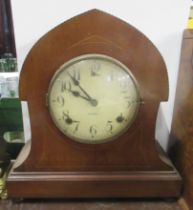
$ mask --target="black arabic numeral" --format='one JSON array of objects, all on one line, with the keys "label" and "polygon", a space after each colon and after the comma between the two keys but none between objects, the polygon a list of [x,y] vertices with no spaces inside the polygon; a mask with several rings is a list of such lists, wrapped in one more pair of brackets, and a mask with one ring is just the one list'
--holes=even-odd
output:
[{"label": "black arabic numeral", "polygon": [[60,104],[58,105],[64,106],[65,102],[64,97],[62,96],[57,96],[57,97],[56,101]]},{"label": "black arabic numeral", "polygon": [[92,138],[94,138],[96,136],[97,132],[96,128],[93,124],[91,127],[90,125],[89,131],[90,133]]},{"label": "black arabic numeral", "polygon": [[69,81],[62,81],[61,88],[61,92],[68,91],[72,90],[71,89],[71,82]]},{"label": "black arabic numeral", "polygon": [[100,74],[100,64],[96,61],[95,61],[90,68],[91,72],[91,76],[99,76]]},{"label": "black arabic numeral", "polygon": [[73,131],[73,133],[77,132],[79,128],[80,122],[79,121],[75,121],[77,122],[73,122],[75,123],[75,127]]},{"label": "black arabic numeral", "polygon": [[107,132],[108,130],[111,134],[113,129],[112,121],[107,121],[106,126]]},{"label": "black arabic numeral", "polygon": [[73,77],[74,79],[79,81],[80,79],[80,70],[77,68],[73,68]]}]

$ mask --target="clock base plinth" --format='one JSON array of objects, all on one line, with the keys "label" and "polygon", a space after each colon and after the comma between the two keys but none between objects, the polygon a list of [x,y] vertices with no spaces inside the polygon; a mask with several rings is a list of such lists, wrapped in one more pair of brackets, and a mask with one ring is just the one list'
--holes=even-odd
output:
[{"label": "clock base plinth", "polygon": [[161,197],[165,198],[172,197],[177,197],[180,195],[181,183],[181,178],[175,170],[173,171],[163,171],[129,172],[90,172],[86,173],[76,172],[71,173],[57,172],[11,172],[8,178],[7,184],[8,194],[9,198],[127,198],[131,197],[135,198],[144,197]]}]

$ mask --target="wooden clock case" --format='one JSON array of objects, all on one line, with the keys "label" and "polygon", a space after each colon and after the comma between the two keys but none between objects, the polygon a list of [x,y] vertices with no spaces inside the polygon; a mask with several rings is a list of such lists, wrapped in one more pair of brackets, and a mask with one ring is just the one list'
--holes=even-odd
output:
[{"label": "wooden clock case", "polygon": [[[63,23],[49,32],[39,40],[29,53],[22,68],[19,85],[20,89],[20,100],[28,102],[32,136],[30,145],[26,145],[11,170],[7,182],[8,195],[13,198],[22,197],[52,197],[77,198],[94,197],[98,198],[117,197],[179,197],[181,185],[181,178],[167,158],[161,151],[155,140],[155,124],[160,101],[166,101],[168,97],[168,81],[166,67],[160,54],[153,44],[141,33],[128,24],[106,13],[96,10],[92,10],[73,18]],[[93,53],[107,55],[117,59],[129,68],[137,81],[141,99],[139,111],[133,124],[125,133],[113,141],[95,145],[78,143],[63,135],[56,127],[50,117],[46,100],[49,84],[54,73],[62,64],[73,58],[81,55]]]}]

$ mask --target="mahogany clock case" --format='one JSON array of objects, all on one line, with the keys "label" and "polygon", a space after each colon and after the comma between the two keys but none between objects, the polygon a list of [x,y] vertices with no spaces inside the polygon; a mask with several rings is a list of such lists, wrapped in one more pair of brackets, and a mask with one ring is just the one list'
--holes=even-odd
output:
[{"label": "mahogany clock case", "polygon": [[[174,197],[179,196],[181,188],[181,178],[165,154],[159,150],[155,138],[155,125],[160,101],[166,101],[168,97],[168,82],[166,66],[160,54],[153,44],[140,32],[130,25],[106,13],[96,10],[92,10],[73,18],[61,24],[42,37],[31,50],[25,61],[21,72],[19,88],[21,101],[27,101],[29,110],[32,136],[29,152],[26,145],[12,168],[7,181],[8,193],[10,197],[112,197]],[[132,73],[137,81],[140,97],[140,107],[135,120],[129,129],[123,134],[113,141],[95,145],[91,144],[85,144],[73,141],[59,131],[51,119],[46,102],[49,84],[56,70],[66,62],[79,56],[89,54],[99,54],[109,56],[124,64]]]}]

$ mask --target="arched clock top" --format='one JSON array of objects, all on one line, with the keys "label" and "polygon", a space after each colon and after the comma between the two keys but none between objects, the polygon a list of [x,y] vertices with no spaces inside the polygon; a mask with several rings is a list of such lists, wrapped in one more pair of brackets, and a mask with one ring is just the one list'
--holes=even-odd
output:
[{"label": "arched clock top", "polygon": [[59,67],[72,58],[78,56],[86,54],[95,53],[110,56],[120,61],[129,68],[140,85],[140,95],[144,100],[163,101],[167,100],[168,96],[168,81],[166,67],[161,55],[151,41],[140,32],[132,26],[121,20],[111,15],[95,9],[75,17],[61,24],[49,32],[40,39],[30,51],[25,61],[21,72],[20,81],[20,96],[21,100],[27,100],[29,103],[32,98],[46,93],[49,83],[53,74]]}]

